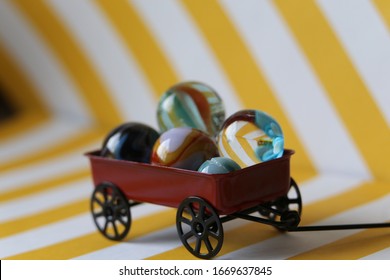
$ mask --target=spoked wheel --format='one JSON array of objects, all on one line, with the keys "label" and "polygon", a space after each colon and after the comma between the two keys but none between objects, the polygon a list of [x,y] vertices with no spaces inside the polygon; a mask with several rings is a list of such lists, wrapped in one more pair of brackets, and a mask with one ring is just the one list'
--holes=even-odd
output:
[{"label": "spoked wheel", "polygon": [[196,197],[191,197],[185,199],[180,205],[177,210],[176,223],[178,234],[183,244],[190,253],[199,258],[206,259],[211,258],[218,254],[222,246],[224,237],[223,228],[219,216],[211,205],[203,199]]},{"label": "spoked wheel", "polygon": [[[299,224],[302,211],[302,200],[300,192],[297,184],[292,177],[290,181],[290,186],[289,190],[287,194],[270,203],[265,209],[260,210],[260,214],[266,217],[272,221],[277,221],[286,222],[284,221],[295,219],[295,221],[290,223],[295,226]],[[276,210],[280,215],[275,214],[275,212],[267,210],[267,207]],[[282,230],[282,231],[287,229],[283,226],[277,226],[278,229]]]},{"label": "spoked wheel", "polygon": [[130,207],[127,199],[121,191],[112,183],[105,182],[97,186],[94,191],[91,198],[91,211],[95,224],[100,232],[107,238],[111,240],[121,240],[125,238],[130,229],[131,223],[131,216]]},{"label": "spoked wheel", "polygon": [[275,204],[278,209],[284,212],[285,211],[296,211],[301,217],[302,209],[302,200],[300,192],[298,186],[293,178],[291,178],[289,192],[284,196],[275,201]]}]

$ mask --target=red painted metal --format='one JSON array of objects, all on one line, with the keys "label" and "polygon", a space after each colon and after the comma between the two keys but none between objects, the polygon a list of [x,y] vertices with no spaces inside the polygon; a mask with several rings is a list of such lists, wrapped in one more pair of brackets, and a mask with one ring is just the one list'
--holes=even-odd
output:
[{"label": "red painted metal", "polygon": [[95,186],[103,182],[111,182],[121,189],[128,199],[140,202],[145,202],[177,208],[184,199],[191,196],[201,197],[215,207],[219,215],[225,215],[244,210],[262,203],[271,201],[286,194],[290,187],[290,157],[294,154],[294,150],[285,150],[284,155],[280,158],[261,163],[236,171],[224,174],[207,174],[195,171],[160,166],[143,163],[106,158],[100,156],[100,151],[94,151],[86,154],[90,160],[93,179]]}]

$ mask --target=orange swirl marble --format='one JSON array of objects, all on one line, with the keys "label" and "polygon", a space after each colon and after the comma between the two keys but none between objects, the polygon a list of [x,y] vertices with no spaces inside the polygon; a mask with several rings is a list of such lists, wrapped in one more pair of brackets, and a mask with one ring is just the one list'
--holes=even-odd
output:
[{"label": "orange swirl marble", "polygon": [[217,146],[213,139],[205,133],[197,129],[186,127],[180,127],[176,128],[173,128],[167,131],[160,136],[155,143],[153,149],[151,159],[152,164],[172,167],[190,170],[196,170],[207,160],[219,155]]}]

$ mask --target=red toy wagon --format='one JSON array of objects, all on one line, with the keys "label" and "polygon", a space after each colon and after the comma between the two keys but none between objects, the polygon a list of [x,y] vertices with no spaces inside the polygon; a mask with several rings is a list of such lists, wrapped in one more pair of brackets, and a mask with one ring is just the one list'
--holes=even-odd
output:
[{"label": "red toy wagon", "polygon": [[221,249],[224,237],[222,223],[238,218],[242,218],[273,225],[282,230],[295,227],[299,224],[302,206],[301,197],[296,183],[290,176],[290,158],[294,151],[286,150],[283,157],[270,161],[261,163],[236,171],[225,174],[207,174],[195,171],[159,166],[136,162],[106,158],[100,156],[100,150],[85,154],[90,158],[95,189],[91,198],[91,209],[94,221],[99,231],[106,237],[113,240],[122,240],[130,230],[131,222],[131,215],[130,208],[140,203],[145,202],[177,208],[176,224],[179,236],[184,245],[191,253],[200,258],[210,258],[216,255]]},{"label": "red toy wagon", "polygon": [[271,225],[282,231],[304,231],[327,230],[385,227],[390,227],[390,223],[311,226],[298,226],[302,209],[302,199],[297,185],[290,175],[290,159],[294,152],[290,150],[285,150],[284,155],[280,158],[261,163],[225,174],[207,174],[195,171],[159,166],[143,163],[106,158],[101,156],[99,151],[87,153],[91,163],[93,180],[95,187],[91,199],[91,210],[94,221],[99,231],[107,238],[113,240],[119,240],[124,239],[131,227],[131,207],[145,202],[177,208],[176,223],[178,234],[183,244],[187,250],[197,257],[206,259],[211,258],[218,254],[222,246],[224,237],[223,223],[239,218],[261,223]]}]

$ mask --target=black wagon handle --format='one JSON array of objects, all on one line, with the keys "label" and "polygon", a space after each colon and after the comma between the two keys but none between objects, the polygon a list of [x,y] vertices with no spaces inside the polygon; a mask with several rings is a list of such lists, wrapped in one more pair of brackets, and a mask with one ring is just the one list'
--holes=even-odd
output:
[{"label": "black wagon handle", "polygon": [[390,227],[390,223],[364,223],[360,224],[350,224],[330,225],[306,226],[299,226],[295,227],[287,228],[287,231],[291,232],[306,231],[318,231],[339,230],[343,230],[362,229],[379,228],[383,228]]}]

